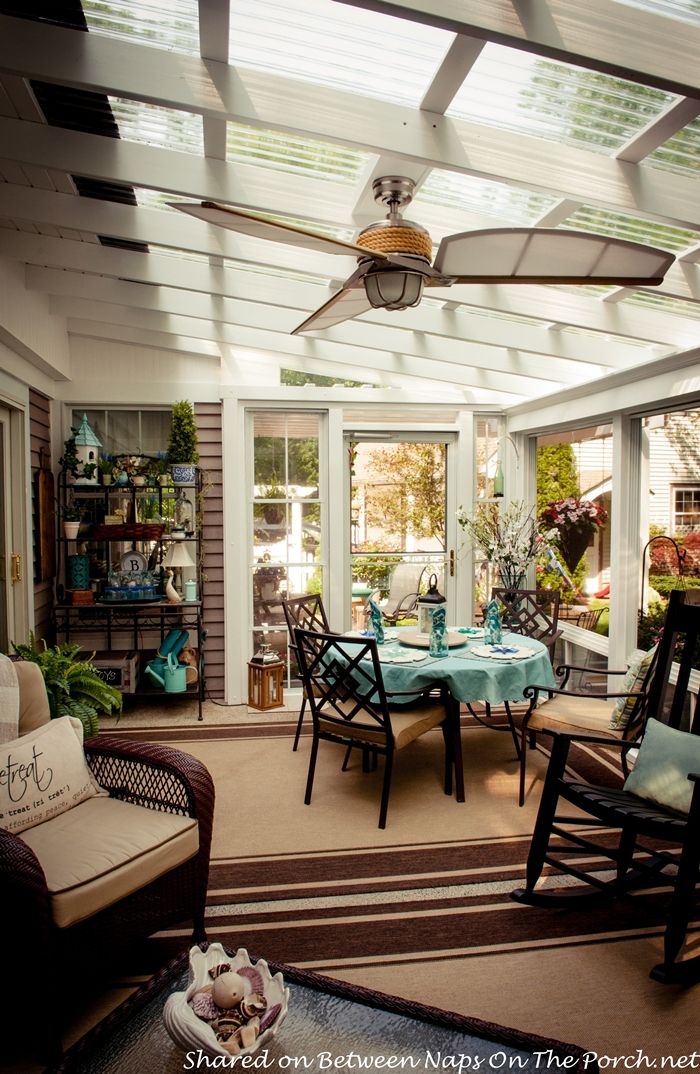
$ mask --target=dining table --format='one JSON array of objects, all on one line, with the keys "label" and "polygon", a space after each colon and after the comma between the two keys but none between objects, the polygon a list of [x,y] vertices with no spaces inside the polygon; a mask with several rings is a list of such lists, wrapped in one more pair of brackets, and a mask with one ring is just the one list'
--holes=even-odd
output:
[{"label": "dining table", "polygon": [[[448,689],[455,721],[459,721],[461,705],[465,703],[476,720],[496,730],[510,731],[515,745],[516,755],[520,757],[520,744],[510,704],[526,700],[524,691],[528,685],[536,684],[542,687],[556,686],[549,649],[536,639],[506,631],[497,644],[486,643],[483,628],[465,627],[451,627],[445,632],[449,646],[446,656],[430,656],[428,635],[419,633],[415,627],[409,626],[385,631],[384,641],[377,646],[386,693],[416,690],[436,683],[445,684]],[[491,705],[503,705],[507,720],[506,725],[496,723],[480,714],[471,706],[479,701],[484,704],[486,716],[491,717]],[[371,631],[353,631],[361,637],[373,636]],[[389,696],[390,703],[395,703],[395,699]]]}]

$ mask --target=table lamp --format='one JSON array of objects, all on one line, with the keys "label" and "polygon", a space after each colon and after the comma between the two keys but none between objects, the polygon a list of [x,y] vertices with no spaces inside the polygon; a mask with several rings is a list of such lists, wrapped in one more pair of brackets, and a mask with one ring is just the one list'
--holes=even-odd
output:
[{"label": "table lamp", "polygon": [[172,568],[174,573],[173,580],[173,585],[180,600],[182,599],[183,584],[182,579],[182,572],[184,567],[194,568],[195,564],[188,547],[186,543],[180,542],[173,542],[168,549],[163,560],[163,567]]}]

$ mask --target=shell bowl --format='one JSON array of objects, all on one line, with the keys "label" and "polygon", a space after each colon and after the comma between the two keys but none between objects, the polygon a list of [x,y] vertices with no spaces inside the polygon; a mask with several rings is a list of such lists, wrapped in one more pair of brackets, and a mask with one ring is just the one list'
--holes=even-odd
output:
[{"label": "shell bowl", "polygon": [[267,1000],[267,1010],[261,1022],[260,1032],[253,1045],[240,1050],[241,1055],[250,1054],[272,1039],[284,1021],[288,1010],[289,991],[284,985],[282,974],[278,972],[273,977],[264,959],[252,964],[246,949],[240,947],[233,956],[228,954],[220,943],[211,943],[206,951],[197,946],[190,948],[188,985],[185,991],[171,994],[164,1005],[163,1023],[172,1040],[187,1051],[199,1049],[209,1056],[225,1056],[231,1059],[231,1055],[216,1037],[214,1029],[194,1012],[189,1002],[194,993],[212,982],[208,970],[226,962],[246,980],[246,992],[261,992]]}]

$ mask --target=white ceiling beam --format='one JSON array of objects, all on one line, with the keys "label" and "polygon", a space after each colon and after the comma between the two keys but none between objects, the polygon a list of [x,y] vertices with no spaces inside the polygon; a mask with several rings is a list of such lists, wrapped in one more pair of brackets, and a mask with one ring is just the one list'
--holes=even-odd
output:
[{"label": "white ceiling beam", "polygon": [[690,95],[699,88],[697,57],[700,52],[700,27],[691,23],[661,16],[609,0],[501,0],[465,4],[463,0],[339,0],[350,5],[402,17],[457,33],[486,38],[511,47],[539,53],[546,56],[683,95]]},{"label": "white ceiling beam", "polygon": [[472,68],[485,46],[485,41],[461,35],[457,35],[449,48],[420,103],[420,108],[428,112],[444,114]]},{"label": "white ceiling beam", "polygon": [[67,320],[66,325],[69,336],[79,337],[105,341],[118,341],[161,350],[171,350],[183,353],[191,353],[217,359],[221,359],[221,348],[219,344],[204,339],[148,330],[120,325],[107,324],[101,321],[72,318]]},{"label": "white ceiling beam", "polygon": [[628,140],[614,155],[616,159],[634,163],[638,163],[667,141],[700,114],[700,98],[683,98],[670,104],[662,114],[649,122],[646,127]]},{"label": "white ceiling beam", "polygon": [[[434,337],[402,328],[400,321],[393,326],[383,327],[356,319],[315,338],[331,347],[337,343],[362,349],[395,354],[432,364],[430,375],[436,376],[435,368],[450,365],[452,369],[475,366],[486,372],[493,372],[507,379],[529,376],[536,383],[574,384],[597,377],[605,370],[603,366],[592,362],[585,365],[544,358],[517,351]],[[26,278],[27,289],[41,291],[55,296],[87,298],[99,302],[110,302],[233,325],[255,326],[263,321],[283,334],[288,334],[288,323],[297,324],[303,313],[299,310],[274,309],[253,289],[246,298],[225,297],[175,288],[145,286],[131,282],[50,269],[28,268]],[[261,317],[260,302],[266,307]]]},{"label": "white ceiling beam", "polygon": [[50,309],[72,319],[79,319],[86,322],[95,317],[98,334],[109,323],[194,338],[201,338],[242,347],[256,347],[278,353],[320,357],[326,356],[329,361],[342,363],[348,377],[362,379],[361,369],[378,370],[421,380],[484,389],[505,397],[530,398],[534,386],[540,395],[557,389],[553,382],[533,382],[529,376],[507,376],[472,366],[454,366],[450,363],[427,363],[411,356],[348,346],[323,340],[284,335],[253,325],[237,325],[180,314],[168,314],[156,308],[150,309],[74,297],[52,297]]},{"label": "white ceiling beam", "polygon": [[[317,85],[177,54],[92,34],[47,26],[0,16],[0,68],[45,79],[272,129],[301,133],[310,138],[350,145],[374,153],[398,157],[428,167],[443,168],[616,209],[669,219],[683,226],[695,226],[700,219],[698,184],[684,176],[614,160],[585,150],[557,145],[555,155],[550,141],[504,131],[325,87],[320,99]],[[236,184],[228,181],[223,192],[213,178],[192,188],[188,181],[181,192],[203,197],[237,197]],[[178,166],[174,156],[160,174],[168,179],[142,182],[157,189],[172,190],[172,169]],[[268,210],[280,211],[278,198]],[[0,133],[4,141],[10,128]]]},{"label": "white ceiling beam", "polygon": [[[230,0],[199,0],[198,6],[199,24],[200,53],[203,58],[223,62],[228,62],[228,55],[230,24]],[[226,160],[226,140],[227,130],[225,120],[203,117],[203,131],[204,151],[205,157]]]}]

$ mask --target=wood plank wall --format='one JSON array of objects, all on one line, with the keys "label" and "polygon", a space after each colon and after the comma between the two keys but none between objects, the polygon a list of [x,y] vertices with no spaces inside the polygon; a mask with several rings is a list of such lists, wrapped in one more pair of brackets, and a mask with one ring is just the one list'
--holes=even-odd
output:
[{"label": "wood plank wall", "polygon": [[222,439],[222,407],[220,403],[195,403],[195,412],[200,454],[199,464],[203,472],[202,529],[203,579],[203,624],[208,633],[204,648],[206,697],[223,698],[225,690],[224,667],[224,554],[223,531]]},{"label": "wood plank wall", "polygon": [[38,568],[38,525],[36,495],[36,475],[40,467],[42,449],[45,465],[51,465],[50,444],[50,400],[30,387],[29,398],[30,444],[30,461],[32,480],[32,543],[34,555],[33,573],[34,585],[35,631],[38,638],[46,638],[47,642],[53,643],[52,624],[53,579],[40,580],[40,572]]}]

